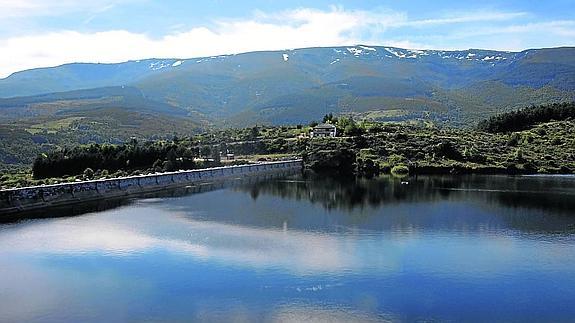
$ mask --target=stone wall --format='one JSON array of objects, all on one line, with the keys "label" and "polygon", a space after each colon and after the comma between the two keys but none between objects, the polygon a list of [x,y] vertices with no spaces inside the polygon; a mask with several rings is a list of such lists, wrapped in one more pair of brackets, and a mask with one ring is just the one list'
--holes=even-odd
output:
[{"label": "stone wall", "polygon": [[201,183],[218,181],[270,173],[301,169],[303,165],[301,160],[271,162],[245,165],[220,167],[205,169],[164,173],[80,182],[2,190],[0,192],[0,215],[40,209],[52,206],[67,205],[105,198],[127,196],[135,194],[158,191],[167,188],[190,185]]}]

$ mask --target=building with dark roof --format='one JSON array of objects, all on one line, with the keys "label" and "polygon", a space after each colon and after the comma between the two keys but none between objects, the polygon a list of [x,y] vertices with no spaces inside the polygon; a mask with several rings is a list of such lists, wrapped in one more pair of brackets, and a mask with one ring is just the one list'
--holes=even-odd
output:
[{"label": "building with dark roof", "polygon": [[337,130],[335,126],[331,124],[322,123],[314,127],[311,133],[311,137],[335,137],[337,134]]}]

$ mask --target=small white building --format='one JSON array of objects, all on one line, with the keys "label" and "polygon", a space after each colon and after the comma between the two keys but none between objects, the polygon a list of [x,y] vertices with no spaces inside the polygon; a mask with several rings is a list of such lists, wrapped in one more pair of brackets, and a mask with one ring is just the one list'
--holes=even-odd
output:
[{"label": "small white building", "polygon": [[335,137],[337,133],[336,126],[335,126],[331,124],[324,123],[318,125],[314,127],[310,135],[312,137]]}]

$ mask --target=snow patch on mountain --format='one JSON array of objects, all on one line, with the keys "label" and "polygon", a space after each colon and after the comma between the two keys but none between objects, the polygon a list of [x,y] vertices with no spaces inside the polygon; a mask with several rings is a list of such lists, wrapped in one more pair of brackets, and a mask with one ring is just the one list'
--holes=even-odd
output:
[{"label": "snow patch on mountain", "polygon": [[152,70],[159,70],[169,66],[171,65],[163,61],[159,61],[157,62],[150,63],[149,69],[150,68]]},{"label": "snow patch on mountain", "polygon": [[283,59],[286,63],[289,59],[289,55],[284,53],[283,55]]},{"label": "snow patch on mountain", "polygon": [[331,58],[330,65],[338,63],[340,59],[344,59],[344,57],[352,55],[355,57],[367,57],[383,59],[390,58],[415,60],[418,59],[431,59],[435,57],[442,59],[464,62],[464,61],[475,62],[480,64],[495,63],[497,66],[506,60],[515,59],[517,56],[512,53],[499,52],[495,51],[481,50],[449,51],[433,50],[405,49],[393,47],[371,47],[363,45],[357,45],[352,47],[342,47],[332,48],[334,54]]},{"label": "snow patch on mountain", "polygon": [[473,61],[481,63],[500,63],[508,59],[513,59],[515,56],[504,57],[505,54],[501,55],[501,52],[485,51],[481,52],[462,52],[458,51],[452,52],[439,51],[437,52],[433,52],[443,59],[449,59],[464,60]]},{"label": "snow patch on mountain", "polygon": [[419,50],[417,50],[407,49],[408,52],[412,54],[419,55],[424,55],[425,53],[425,51]]},{"label": "snow patch on mountain", "polygon": [[405,58],[406,56],[403,52],[399,52],[392,48],[387,48],[386,46],[385,50],[398,58]]},{"label": "snow patch on mountain", "polygon": [[372,51],[374,52],[378,51],[374,48],[361,45],[359,46],[357,46],[368,51]]},{"label": "snow patch on mountain", "polygon": [[172,67],[176,67],[181,65],[183,62],[180,60],[177,61],[172,64]]},{"label": "snow patch on mountain", "polygon": [[349,47],[351,48],[347,48],[347,51],[357,57],[358,56],[362,54],[363,50],[361,49],[360,49],[353,47]]}]

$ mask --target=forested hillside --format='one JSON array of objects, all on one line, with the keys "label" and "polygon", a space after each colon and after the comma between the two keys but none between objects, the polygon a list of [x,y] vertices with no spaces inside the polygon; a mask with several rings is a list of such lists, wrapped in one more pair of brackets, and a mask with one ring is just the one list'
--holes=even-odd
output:
[{"label": "forested hillside", "polygon": [[[505,133],[494,133],[465,129],[394,123],[358,122],[350,118],[326,115],[322,121],[336,125],[340,136],[333,138],[310,138],[309,133],[315,123],[307,126],[290,126],[276,127],[264,126],[239,129],[216,130],[185,137],[175,137],[169,140],[141,141],[134,139],[125,144],[90,144],[43,153],[36,158],[32,169],[16,175],[4,175],[1,180],[5,187],[57,182],[80,179],[88,179],[199,168],[234,163],[244,163],[250,161],[302,157],[308,169],[346,176],[356,174],[371,176],[383,173],[405,174],[410,173],[426,174],[433,173],[450,174],[473,173],[531,174],[536,173],[575,173],[575,122],[567,120],[538,123],[535,127],[526,122],[524,130]],[[550,105],[553,111],[570,105]],[[234,160],[225,160],[228,153],[234,154]]]},{"label": "forested hillside", "polygon": [[575,102],[569,103],[560,103],[530,107],[511,112],[500,114],[492,117],[479,123],[478,128],[483,131],[492,132],[510,132],[524,130],[538,124],[553,121],[562,121],[575,119]]},{"label": "forested hillside", "polygon": [[[238,128],[247,126],[308,124],[310,120],[319,120],[326,114],[349,117],[369,123],[397,122],[438,127],[474,128],[479,120],[525,107],[575,101],[575,48],[534,49],[521,52],[504,52],[474,49],[465,51],[411,50],[391,47],[358,45],[346,47],[314,48],[250,53],[191,59],[154,59],[114,64],[69,64],[57,67],[22,71],[0,81],[0,120],[0,169],[29,168],[36,155],[87,144],[103,145],[128,143],[133,138],[140,142],[171,138],[175,135],[184,138],[215,129]],[[551,110],[571,111],[565,106],[541,108],[548,112],[521,112],[502,115],[481,123],[482,131],[506,132],[526,129],[537,122],[564,119],[548,116]]]}]

